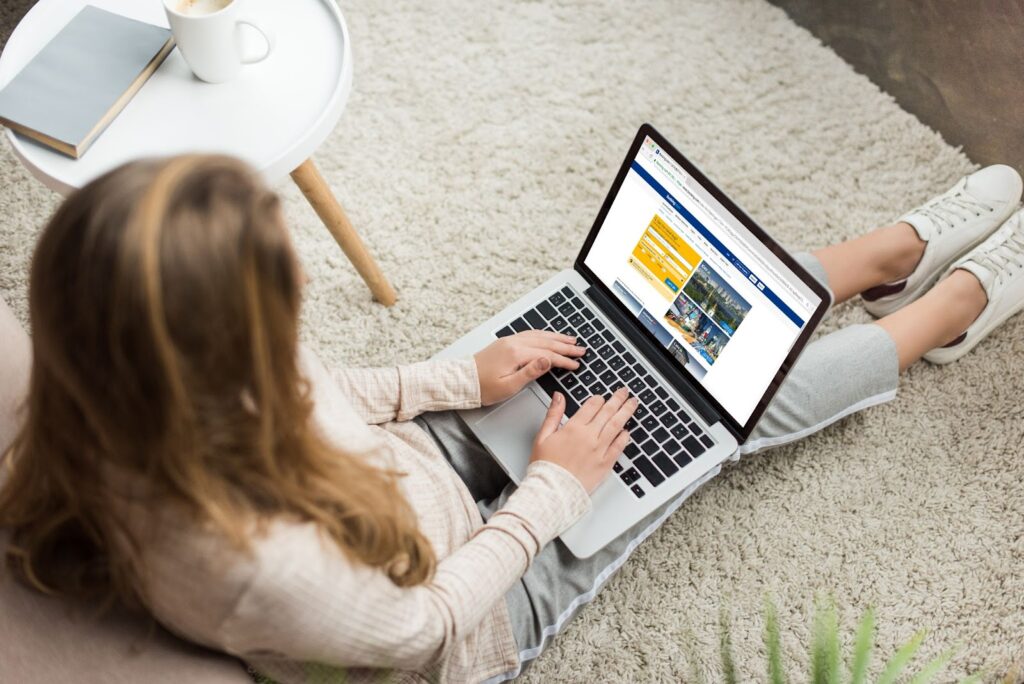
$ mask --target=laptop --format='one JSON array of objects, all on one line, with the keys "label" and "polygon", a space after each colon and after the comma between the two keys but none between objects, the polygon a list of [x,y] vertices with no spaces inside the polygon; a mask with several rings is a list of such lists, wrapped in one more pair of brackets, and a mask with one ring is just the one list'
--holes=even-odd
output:
[{"label": "laptop", "polygon": [[628,426],[632,439],[604,482],[592,494],[593,509],[560,537],[576,557],[587,558],[691,485],[704,479],[746,440],[829,306],[830,293],[655,129],[647,123],[640,128],[572,268],[560,272],[442,351],[438,357],[451,358],[469,356],[501,337],[530,329],[546,329],[576,336],[588,351],[577,370],[554,369],[502,404],[459,413],[463,420],[515,483],[525,476],[535,437],[554,391],[564,393],[568,417],[592,394],[606,395],[625,385],[640,403]]}]

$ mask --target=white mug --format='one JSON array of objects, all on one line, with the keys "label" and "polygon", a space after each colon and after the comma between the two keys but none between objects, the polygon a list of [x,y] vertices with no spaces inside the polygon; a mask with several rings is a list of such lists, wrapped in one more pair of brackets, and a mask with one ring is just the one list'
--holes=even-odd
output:
[{"label": "white mug", "polygon": [[[163,0],[170,27],[179,50],[192,71],[199,79],[212,83],[221,83],[235,79],[244,64],[252,64],[265,60],[274,48],[273,35],[249,20],[240,16],[242,0]],[[242,54],[239,32],[242,26],[248,26],[259,32],[266,42],[266,49],[261,55],[247,56]]]}]

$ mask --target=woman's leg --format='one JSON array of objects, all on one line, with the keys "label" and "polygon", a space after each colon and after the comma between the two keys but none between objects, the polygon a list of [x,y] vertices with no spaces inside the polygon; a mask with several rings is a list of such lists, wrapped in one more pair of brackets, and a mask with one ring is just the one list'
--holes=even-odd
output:
[{"label": "woman's leg", "polygon": [[31,348],[29,338],[4,300],[0,297],[0,454],[8,447],[16,435],[18,427],[17,411],[26,394],[31,366]]},{"label": "woman's leg", "polygon": [[914,270],[921,258],[926,244],[909,224],[902,222],[876,229],[862,236],[817,250],[812,254],[824,269],[828,285],[834,295],[836,305],[871,288],[905,278]]}]

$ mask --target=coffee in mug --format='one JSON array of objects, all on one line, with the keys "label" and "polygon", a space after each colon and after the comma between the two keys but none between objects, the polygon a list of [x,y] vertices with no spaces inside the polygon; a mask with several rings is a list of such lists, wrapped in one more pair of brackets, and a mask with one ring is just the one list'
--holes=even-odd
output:
[{"label": "coffee in mug", "polygon": [[225,8],[231,4],[231,0],[181,0],[177,4],[175,8],[181,14],[192,16],[198,16],[215,13]]},{"label": "coffee in mug", "polygon": [[[245,0],[164,0],[165,11],[178,48],[189,67],[199,79],[212,83],[221,83],[231,80],[237,76],[243,65],[260,62],[269,57],[274,47],[273,35],[240,14]],[[254,29],[262,35],[266,44],[265,52],[254,56],[242,54],[240,31],[244,25]]]}]

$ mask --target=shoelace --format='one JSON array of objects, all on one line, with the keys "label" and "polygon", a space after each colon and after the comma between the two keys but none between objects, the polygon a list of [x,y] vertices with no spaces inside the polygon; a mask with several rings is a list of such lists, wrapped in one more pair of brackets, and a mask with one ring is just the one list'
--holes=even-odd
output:
[{"label": "shoelace", "polygon": [[1008,231],[1005,239],[994,241],[988,248],[972,257],[973,261],[987,268],[995,274],[997,282],[1002,282],[1004,276],[1009,275],[1024,267],[1024,225],[1018,220],[1002,229]]},{"label": "shoelace", "polygon": [[944,228],[953,228],[957,223],[961,223],[967,220],[972,216],[981,216],[979,209],[991,213],[995,208],[968,195],[961,190],[951,196],[941,196],[927,203],[915,212],[932,219],[940,235]]}]

